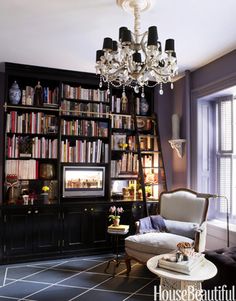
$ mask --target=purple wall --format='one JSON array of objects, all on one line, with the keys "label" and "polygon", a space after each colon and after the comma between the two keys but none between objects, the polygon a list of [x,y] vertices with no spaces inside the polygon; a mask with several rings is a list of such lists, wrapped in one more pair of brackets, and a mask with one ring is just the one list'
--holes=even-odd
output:
[{"label": "purple wall", "polygon": [[[236,84],[236,49],[222,57],[202,67],[191,73],[186,71],[185,76],[176,82],[172,92],[166,84],[164,95],[156,97],[158,105],[155,109],[159,120],[159,127],[165,167],[167,171],[167,180],[169,184],[168,189],[173,189],[181,187],[195,188],[194,185],[196,162],[196,103],[199,98],[232,86]],[[178,158],[174,151],[172,151],[168,142],[172,135],[171,128],[171,115],[174,113],[178,113],[181,119],[180,132],[181,138],[186,139],[187,140],[184,157],[182,159]]]},{"label": "purple wall", "polygon": [[173,90],[169,89],[165,84],[164,91],[164,95],[159,95],[159,89],[157,88],[155,89],[154,100],[154,111],[156,112],[157,116],[159,131],[161,141],[161,145],[166,176],[167,182],[167,190],[171,189],[172,185],[172,151],[168,142],[172,135],[171,131],[172,127],[171,122],[173,98]]}]

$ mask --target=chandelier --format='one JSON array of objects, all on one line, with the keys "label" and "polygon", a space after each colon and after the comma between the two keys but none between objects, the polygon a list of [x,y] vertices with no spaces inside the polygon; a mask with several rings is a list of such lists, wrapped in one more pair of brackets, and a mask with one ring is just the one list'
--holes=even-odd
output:
[{"label": "chandelier", "polygon": [[163,95],[163,84],[170,83],[173,90],[173,78],[178,72],[177,62],[173,39],[167,39],[165,43],[165,50],[163,53],[161,43],[158,39],[157,26],[150,26],[147,31],[141,34],[140,31],[140,12],[148,9],[151,5],[151,0],[117,0],[117,4],[126,10],[131,10],[134,15],[134,32],[132,32],[126,27],[120,27],[119,32],[119,42],[115,41],[108,37],[104,38],[103,46],[102,50],[97,50],[96,55],[96,73],[100,75],[100,80],[99,87],[102,87],[102,81],[108,84],[108,93],[110,93],[110,84],[115,87],[123,86],[123,91],[125,94],[125,87],[132,87],[137,94],[141,90],[141,96],[144,97],[144,86],[153,87],[159,84],[159,93]]}]

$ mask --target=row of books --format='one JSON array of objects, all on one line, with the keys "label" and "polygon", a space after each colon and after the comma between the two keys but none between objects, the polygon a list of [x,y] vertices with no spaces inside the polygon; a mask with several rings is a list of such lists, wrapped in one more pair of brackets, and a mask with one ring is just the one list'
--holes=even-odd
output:
[{"label": "row of books", "polygon": [[43,134],[47,134],[53,132],[53,133],[57,131],[57,119],[55,115],[52,115],[46,114],[42,112],[37,112],[24,113],[20,114],[19,112],[15,111],[11,111],[11,112],[7,114],[6,127],[6,132],[9,133],[20,133]]},{"label": "row of books", "polygon": [[109,145],[104,143],[99,139],[96,141],[90,142],[92,141],[87,141],[77,140],[72,145],[72,142],[68,141],[68,139],[64,140],[66,141],[61,141],[61,162],[85,163],[108,163],[109,157]]},{"label": "row of books", "polygon": [[29,179],[38,179],[38,161],[33,159],[29,159],[31,160],[6,160],[5,171],[6,175],[9,174],[16,174],[18,179],[20,180]]},{"label": "row of books", "polygon": [[[42,87],[42,90],[41,101],[43,105],[58,105],[59,97],[59,88],[57,87],[53,89],[51,89],[48,87]],[[30,86],[26,86],[26,88],[22,90],[22,95],[21,104],[24,105],[39,105],[35,99],[35,88],[34,88]]]},{"label": "row of books", "polygon": [[114,150],[123,150],[136,151],[136,143],[135,136],[128,136],[123,134],[117,133],[113,133],[111,140],[111,149]]},{"label": "row of books", "polygon": [[47,139],[44,137],[40,138],[36,137],[32,138],[26,137],[21,137],[13,135],[13,137],[7,137],[7,154],[8,158],[33,157],[31,158],[44,158],[53,159],[57,158],[57,152],[58,140],[56,139]]},{"label": "row of books", "polygon": [[111,111],[114,113],[116,113],[129,114],[130,112],[129,106],[129,102],[126,96],[121,98],[116,96],[117,95],[112,95],[111,107]]},{"label": "row of books", "polygon": [[73,120],[69,121],[65,120],[61,120],[61,134],[64,135],[84,136],[93,137],[108,137],[108,124],[109,123],[105,122],[90,120]]},{"label": "row of books", "polygon": [[[154,137],[152,137],[148,135],[146,136],[139,136],[140,147],[141,151],[150,150],[157,150],[157,145],[156,147]],[[155,149],[154,147],[155,144]]]},{"label": "row of books", "polygon": [[131,117],[132,116],[126,116],[112,115],[111,118],[111,127],[113,128],[124,129],[128,129],[132,130],[134,129],[134,125],[133,120]]},{"label": "row of books", "polygon": [[124,153],[122,156],[121,160],[112,160],[111,163],[111,177],[132,177],[132,175],[136,178],[139,171],[139,164],[138,155],[136,154],[128,153]]},{"label": "row of books", "polygon": [[110,107],[108,105],[101,103],[84,103],[74,102],[66,100],[62,100],[61,106],[62,114],[64,115],[79,116],[106,117],[108,118],[109,116]]},{"label": "row of books", "polygon": [[83,88],[80,86],[71,86],[67,84],[62,84],[62,98],[77,99],[89,100],[94,101],[109,102],[109,98],[108,95],[107,90],[93,89],[89,89]]}]

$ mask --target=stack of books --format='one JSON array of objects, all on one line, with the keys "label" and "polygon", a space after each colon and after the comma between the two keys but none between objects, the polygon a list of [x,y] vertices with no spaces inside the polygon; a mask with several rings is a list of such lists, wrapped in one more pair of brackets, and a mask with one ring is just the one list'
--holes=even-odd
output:
[{"label": "stack of books", "polygon": [[192,271],[198,267],[203,263],[204,259],[204,254],[199,253],[195,253],[186,261],[180,261],[178,262],[174,261],[176,257],[175,254],[171,254],[163,256],[158,262],[158,267],[170,270],[189,275],[193,272]]},{"label": "stack of books", "polygon": [[129,229],[129,225],[121,225],[117,226],[112,225],[108,226],[108,233],[115,234],[124,234],[128,233]]}]

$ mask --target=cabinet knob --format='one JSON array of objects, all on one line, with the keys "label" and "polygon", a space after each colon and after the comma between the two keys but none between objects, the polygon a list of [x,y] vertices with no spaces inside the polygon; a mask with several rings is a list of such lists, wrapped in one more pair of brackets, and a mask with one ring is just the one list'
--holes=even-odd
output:
[{"label": "cabinet knob", "polygon": [[38,210],[35,210],[35,214],[38,214]]},{"label": "cabinet knob", "polygon": [[31,210],[30,210],[26,213],[31,214]]},{"label": "cabinet knob", "polygon": [[85,208],[84,211],[87,211],[87,208]]},{"label": "cabinet knob", "polygon": [[95,209],[93,208],[89,209],[92,211]]},{"label": "cabinet knob", "polygon": [[141,209],[142,207],[140,204],[139,208]]}]

